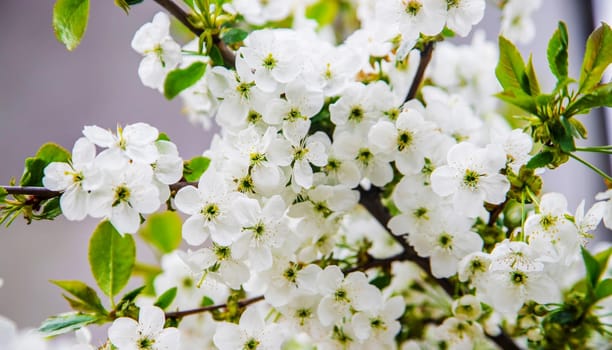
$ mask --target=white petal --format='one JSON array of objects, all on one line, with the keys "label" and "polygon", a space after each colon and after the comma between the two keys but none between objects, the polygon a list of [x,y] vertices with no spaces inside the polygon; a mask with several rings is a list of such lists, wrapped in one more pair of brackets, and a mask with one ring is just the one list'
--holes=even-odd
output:
[{"label": "white petal", "polygon": [[138,324],[135,320],[126,317],[122,317],[115,320],[108,330],[108,336],[110,341],[116,346],[120,349],[124,347],[127,348],[133,347],[138,339]]},{"label": "white petal", "polygon": [[122,202],[112,208],[110,220],[113,225],[121,235],[126,233],[130,234],[134,233],[138,230],[140,223],[140,217],[137,211],[131,207],[125,202]]},{"label": "white petal", "polygon": [[199,246],[207,240],[209,236],[209,231],[206,226],[206,221],[201,215],[197,214],[188,218],[184,223],[182,229],[182,235],[184,240],[189,244],[195,246]]},{"label": "white petal", "polygon": [[198,213],[202,209],[203,201],[199,190],[193,186],[188,186],[179,190],[175,197],[174,203],[178,210],[190,215],[194,215]]},{"label": "white petal", "polygon": [[79,186],[71,186],[63,193],[60,199],[60,204],[62,211],[63,215],[69,220],[80,220],[84,219],[87,214],[88,210],[88,199],[87,192],[82,190]]},{"label": "white petal", "polygon": [[82,132],[85,137],[95,144],[101,147],[111,147],[115,142],[115,138],[113,134],[108,130],[103,129],[97,126],[85,126]]},{"label": "white petal", "polygon": [[139,317],[139,326],[141,333],[149,338],[155,338],[157,334],[161,332],[163,328],[165,320],[165,316],[163,311],[159,307],[151,306],[144,306],[140,308]]}]

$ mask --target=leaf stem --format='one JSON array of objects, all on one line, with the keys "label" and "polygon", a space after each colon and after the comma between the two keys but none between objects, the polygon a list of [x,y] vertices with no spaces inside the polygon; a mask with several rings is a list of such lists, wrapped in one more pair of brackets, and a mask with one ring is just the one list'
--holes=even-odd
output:
[{"label": "leaf stem", "polygon": [[568,153],[570,157],[571,157],[578,161],[592,170],[601,176],[608,181],[612,182],[612,177],[611,177],[603,171],[587,161],[579,157],[572,153]]},{"label": "leaf stem", "polygon": [[610,146],[606,146],[586,147],[576,147],[576,151],[589,152],[604,153],[608,154],[612,153],[612,145],[608,145]]}]

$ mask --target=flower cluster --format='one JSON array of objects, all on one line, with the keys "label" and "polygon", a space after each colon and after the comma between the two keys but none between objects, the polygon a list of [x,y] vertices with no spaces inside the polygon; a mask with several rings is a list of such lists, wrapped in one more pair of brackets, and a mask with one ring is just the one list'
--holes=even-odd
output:
[{"label": "flower cluster", "polygon": [[[170,19],[161,12],[136,32],[131,46],[144,57],[137,71],[144,85],[168,95],[175,79],[198,68],[178,89],[190,119],[209,127],[213,119],[220,129],[203,155],[211,162],[196,183],[182,181],[184,166],[175,146],[149,124],[141,123],[118,127],[116,134],[93,125],[85,127],[69,162],[54,162],[45,167],[43,183],[50,190],[61,191],[60,206],[67,219],[78,220],[88,216],[108,219],[120,234],[137,232],[144,214],[153,214],[165,201],[185,219],[159,242],[161,267],[148,275],[147,289],[129,293],[115,305],[113,287],[104,288],[114,309],[108,313],[88,286],[56,283],[79,300],[67,298],[75,310],[111,323],[106,346],[120,349],[274,349],[311,346],[320,349],[358,349],[481,348],[508,336],[525,336],[536,345],[558,329],[553,317],[562,312],[582,320],[600,295],[612,296],[608,281],[596,286],[605,272],[605,259],[589,256],[584,247],[603,218],[606,227],[612,227],[612,192],[601,193],[587,211],[584,200],[572,215],[561,193],[540,194],[541,182],[533,168],[556,165],[554,157],[568,156],[575,134],[581,134],[580,123],[563,114],[558,125],[546,124],[558,116],[545,115],[537,121],[552,135],[549,143],[529,125],[511,130],[491,96],[498,94],[522,107],[553,100],[553,95],[541,95],[530,61],[525,70],[509,47],[499,51],[478,32],[467,46],[440,42],[453,35],[467,36],[484,15],[485,0],[358,0],[347,2],[352,20],[362,25],[337,44],[330,43],[329,24],[315,15],[333,10],[337,2],[289,1],[196,1],[188,3],[194,14],[185,23],[198,29],[199,38],[181,47],[169,34]],[[502,32],[529,37],[529,17],[540,2],[502,1]],[[587,266],[586,293],[569,293],[579,276],[567,273],[583,267],[582,255]],[[563,62],[562,32],[556,47],[553,39],[548,55]],[[552,115],[568,98],[562,98],[558,105],[535,106]],[[75,349],[91,349],[87,336]],[[576,314],[580,301],[588,305],[584,314]],[[560,82],[559,92],[572,80],[566,76]],[[181,238],[188,250],[177,249]],[[567,297],[572,309],[564,309]]]},{"label": "flower cluster", "polygon": [[[83,131],[84,137],[78,139],[73,148],[70,163],[54,162],[45,168],[43,183],[50,190],[63,191],[60,201],[62,212],[68,220],[81,220],[88,215],[98,218],[107,218],[121,234],[136,232],[140,224],[140,215],[153,213],[170,197],[169,185],[175,183],[182,177],[183,163],[174,144],[166,140],[161,140],[157,129],[145,123],[135,123],[124,128],[118,127],[116,134],[96,126],[86,126]],[[104,149],[96,156],[96,146]]]}]

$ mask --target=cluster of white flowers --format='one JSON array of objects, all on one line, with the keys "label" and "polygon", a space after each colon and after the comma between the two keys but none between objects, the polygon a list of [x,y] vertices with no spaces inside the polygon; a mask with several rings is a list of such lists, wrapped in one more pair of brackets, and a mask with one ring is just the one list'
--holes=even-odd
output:
[{"label": "cluster of white flowers", "polygon": [[[169,185],[181,180],[183,169],[183,163],[174,144],[165,140],[159,140],[159,133],[157,129],[145,123],[135,123],[124,128],[118,127],[116,134],[96,126],[86,126],[83,131],[84,137],[77,140],[73,148],[70,163],[54,162],[46,166],[43,183],[46,188],[56,191],[63,191],[60,202],[63,215],[70,220],[81,220],[88,215],[98,218],[108,218],[119,233],[135,233],[140,225],[140,215],[153,213],[170,197]],[[96,156],[96,146],[104,149]]]},{"label": "cluster of white flowers", "polygon": [[[157,294],[178,287],[171,311],[199,307],[205,299],[221,305],[236,291],[253,298],[235,323],[216,320],[209,314],[186,318],[176,327],[165,328],[163,309],[141,304],[139,320],[118,317],[108,331],[109,341],[119,349],[277,349],[290,340],[324,349],[395,349],[402,315],[413,303],[423,303],[436,326],[429,327],[422,343],[406,342],[403,349],[433,346],[431,339],[443,340],[450,348],[468,349],[497,331],[502,317],[512,321],[525,302],[552,303],[561,301],[560,275],[579,262],[579,251],[603,217],[606,226],[612,226],[612,194],[608,190],[586,213],[583,202],[572,216],[561,193],[547,194],[525,210],[525,222],[501,242],[487,243],[474,224],[491,220],[490,208],[507,203],[512,177],[519,177],[534,145],[530,136],[519,129],[511,130],[495,111],[496,102],[488,97],[500,91],[493,72],[497,59],[495,47],[478,34],[470,45],[439,44],[418,99],[405,100],[420,57],[414,46],[422,36],[437,36],[446,28],[465,37],[484,15],[485,0],[356,0],[361,27],[339,45],[329,44],[324,32],[295,18],[293,29],[265,29],[252,31],[236,51],[235,70],[213,65],[209,57],[193,54],[198,44],[193,42],[182,48],[169,36],[169,18],[162,12],[136,32],[131,46],[144,56],[138,71],[144,85],[163,91],[165,76],[174,69],[200,61],[208,65],[202,79],[181,93],[190,117],[208,126],[212,117],[221,128],[204,155],[212,161],[196,186],[183,186],[172,199],[168,187],[182,179],[183,163],[174,144],[160,139],[157,129],[141,122],[118,129],[116,134],[95,126],[85,127],[68,163],[52,163],[45,169],[44,186],[62,193],[60,205],[66,218],[76,221],[88,216],[108,219],[121,234],[137,232],[143,214],[151,214],[170,198],[174,207],[187,217],[182,226],[182,238],[191,249],[164,255],[154,286]],[[427,284],[413,265],[402,261],[384,265],[394,278],[379,289],[373,282],[377,276],[354,268],[362,260],[387,259],[401,252],[398,241],[429,261],[431,274],[438,279],[456,276],[474,291],[453,303]],[[241,16],[255,26],[293,16],[302,18],[309,1],[234,1],[223,5],[225,13]],[[394,214],[387,227],[397,240],[359,205],[359,192],[391,185],[388,203]],[[505,2],[504,19],[513,18],[504,31],[511,34],[529,30],[527,17],[539,3],[521,7],[522,0]],[[481,302],[492,306],[495,312],[484,317]]]}]

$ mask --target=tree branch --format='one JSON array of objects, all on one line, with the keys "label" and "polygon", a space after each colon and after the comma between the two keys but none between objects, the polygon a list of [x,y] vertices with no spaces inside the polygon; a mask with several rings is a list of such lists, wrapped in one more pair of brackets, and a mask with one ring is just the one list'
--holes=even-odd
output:
[{"label": "tree branch", "polygon": [[422,82],[424,78],[425,71],[427,67],[431,60],[435,42],[431,41],[426,43],[424,47],[420,52],[420,59],[418,67],[414,79],[407,95],[404,102],[414,99]]},{"label": "tree branch", "polygon": [[[408,243],[403,238],[390,233],[391,236],[404,248],[403,252],[395,256],[415,263],[434,281],[452,297],[455,293],[455,289],[451,281],[445,278],[437,278],[433,276],[431,269],[430,263],[428,258],[420,257]],[[364,206],[381,225],[386,228],[391,216],[387,208],[381,203],[381,190],[373,186],[370,190],[366,191],[360,188],[360,204]],[[509,336],[502,332],[496,336],[487,336],[494,342],[504,350],[518,350],[520,349]],[[387,263],[386,259],[381,259],[379,264],[383,264]]]},{"label": "tree branch", "polygon": [[[53,191],[48,189],[44,187],[30,186],[0,186],[2,188],[10,195],[28,195],[36,197],[39,199],[49,199],[60,196],[64,192],[60,191]],[[195,182],[180,181],[174,184],[169,185],[170,191],[177,191],[182,188],[188,186],[193,186],[197,187],[199,183]]]},{"label": "tree branch", "polygon": [[[216,305],[181,311],[171,312],[166,312],[166,318],[180,318],[191,315],[207,312],[213,311],[219,309],[226,308],[229,304],[220,304]],[[241,307],[247,306],[254,303],[264,300],[264,295],[242,300],[237,303]]]}]

